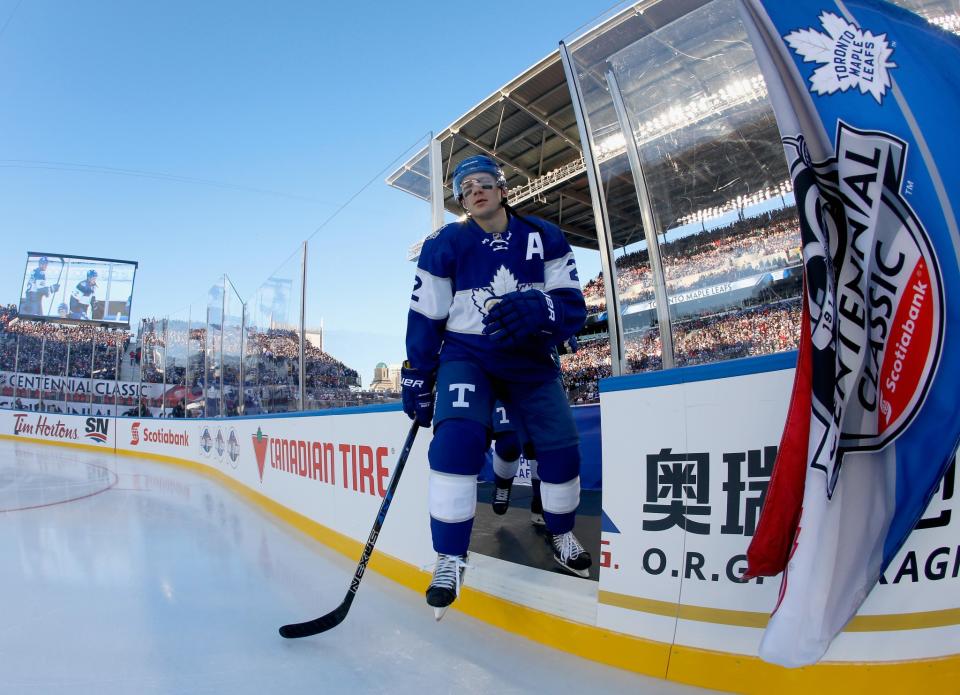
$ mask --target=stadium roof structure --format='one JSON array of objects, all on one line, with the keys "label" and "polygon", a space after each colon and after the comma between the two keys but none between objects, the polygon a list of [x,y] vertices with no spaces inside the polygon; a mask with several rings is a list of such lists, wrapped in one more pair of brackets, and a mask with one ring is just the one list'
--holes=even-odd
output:
[{"label": "stadium roof structure", "polygon": [[[699,209],[730,207],[731,201],[769,187],[771,168],[782,172],[777,181],[788,179],[784,156],[773,114],[759,97],[767,93],[760,77],[723,98],[716,94],[730,91],[726,74],[730,61],[697,60],[683,63],[673,60],[676,49],[695,57],[711,44],[707,36],[690,31],[685,45],[662,46],[662,53],[648,57],[652,70],[630,87],[654,97],[648,112],[639,114],[633,129],[641,146],[727,109],[737,121],[729,136],[684,140],[686,148],[661,157],[645,175],[652,199],[665,199],[658,186],[676,186],[678,169],[690,173],[682,196],[692,204],[682,209],[660,207],[655,214],[660,233],[677,226]],[[598,249],[592,204],[575,113],[558,49],[493,93],[439,133],[444,179],[444,206],[451,214],[463,213],[453,196],[450,182],[453,166],[462,158],[477,154],[489,154],[502,164],[507,177],[511,203],[520,213],[535,214],[560,226],[573,246]],[[668,3],[641,2],[597,25],[571,44],[583,86],[605,91],[609,56],[628,48],[657,29],[707,3],[703,0],[672,0]],[[644,239],[640,211],[629,167],[610,167],[603,180],[615,249]],[[429,201],[429,156],[425,147],[390,175],[386,183]],[[612,105],[590,113],[595,139],[601,138],[605,124],[621,142],[600,153],[601,171],[605,162],[625,155],[622,136]],[[689,70],[692,64],[703,87],[699,95],[669,95],[674,71]],[[752,50],[740,50],[739,59],[753,61]],[[603,34],[603,39],[594,46],[589,38]],[[743,108],[752,101],[759,108]],[[752,146],[741,146],[746,137]],[[677,199],[676,189],[669,197]]]},{"label": "stadium roof structure", "polygon": [[[645,239],[639,203],[626,157],[624,138],[610,96],[606,73],[618,65],[629,70],[629,80],[619,81],[624,101],[631,104],[633,136],[646,159],[644,174],[657,233],[743,207],[791,190],[780,134],[767,98],[766,86],[737,19],[711,22],[710,0],[641,0],[567,42],[575,65],[595,142],[594,155],[599,161],[614,249]],[[456,162],[475,154],[489,154],[502,164],[508,181],[510,203],[521,213],[534,214],[559,225],[573,246],[598,249],[593,209],[575,112],[558,49],[486,98],[438,134],[443,170],[444,209],[458,216],[463,212],[452,196],[450,177]],[[386,183],[428,201],[430,189],[428,148],[422,149],[389,176]],[[898,3],[952,32],[960,27],[954,0],[894,0]],[[410,257],[418,255],[419,245],[413,246]]]}]

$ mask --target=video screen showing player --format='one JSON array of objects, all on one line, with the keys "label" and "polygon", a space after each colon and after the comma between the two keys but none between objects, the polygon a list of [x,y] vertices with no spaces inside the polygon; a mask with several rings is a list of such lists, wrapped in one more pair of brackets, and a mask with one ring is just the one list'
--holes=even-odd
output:
[{"label": "video screen showing player", "polygon": [[19,314],[25,318],[73,323],[88,322],[104,325],[129,326],[134,283],[138,262],[50,253],[29,252],[27,258],[21,295]]}]

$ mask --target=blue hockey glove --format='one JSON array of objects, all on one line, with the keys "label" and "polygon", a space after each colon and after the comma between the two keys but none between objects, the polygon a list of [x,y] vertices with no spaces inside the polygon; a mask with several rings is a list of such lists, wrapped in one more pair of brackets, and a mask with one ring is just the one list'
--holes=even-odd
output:
[{"label": "blue hockey glove", "polygon": [[552,297],[540,290],[527,290],[508,293],[489,309],[487,315],[483,320],[485,327],[483,332],[496,343],[507,346],[520,344],[535,336],[548,338],[557,325],[557,316]]},{"label": "blue hockey glove", "polygon": [[421,427],[429,427],[433,416],[434,406],[434,398],[435,372],[415,369],[405,361],[401,370],[402,403],[404,412],[409,416],[411,420],[416,420]]}]

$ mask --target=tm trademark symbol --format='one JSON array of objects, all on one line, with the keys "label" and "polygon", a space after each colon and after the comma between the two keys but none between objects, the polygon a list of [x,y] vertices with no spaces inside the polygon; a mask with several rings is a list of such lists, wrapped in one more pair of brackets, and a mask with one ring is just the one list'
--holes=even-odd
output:
[{"label": "tm trademark symbol", "polygon": [[897,44],[895,40],[893,43],[892,41],[890,45],[891,47],[892,48],[896,48]]},{"label": "tm trademark symbol", "polygon": [[905,190],[906,194],[913,194],[914,182],[910,180],[908,180],[907,182],[906,180]]}]

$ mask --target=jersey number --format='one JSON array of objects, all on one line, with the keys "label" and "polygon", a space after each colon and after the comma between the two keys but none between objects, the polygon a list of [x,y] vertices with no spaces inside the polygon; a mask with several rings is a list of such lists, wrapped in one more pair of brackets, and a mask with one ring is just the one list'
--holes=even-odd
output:
[{"label": "jersey number", "polygon": [[411,301],[417,302],[419,299],[416,293],[423,285],[423,279],[418,275],[415,279],[415,285],[413,289],[413,293],[411,296]]}]

